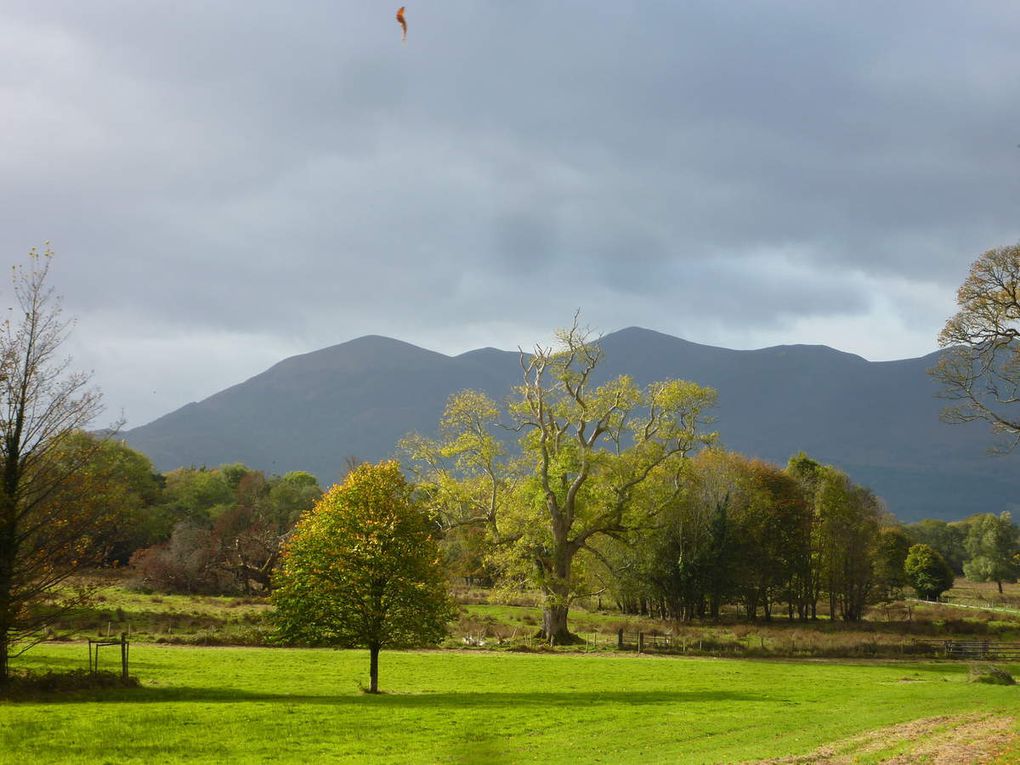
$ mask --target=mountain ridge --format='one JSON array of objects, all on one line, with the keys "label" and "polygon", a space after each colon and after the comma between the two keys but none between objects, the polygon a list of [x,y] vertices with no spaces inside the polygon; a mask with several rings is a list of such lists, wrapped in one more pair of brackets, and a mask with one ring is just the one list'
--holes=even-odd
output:
[{"label": "mountain ridge", "polygon": [[[939,352],[913,359],[873,361],[823,345],[785,345],[749,350],[721,349],[635,326],[602,336],[605,358],[597,370],[596,383],[627,372],[641,385],[675,376],[713,387],[719,392],[716,426],[726,447],[781,464],[799,450],[842,468],[885,498],[892,512],[907,520],[922,517],[958,518],[976,512],[999,512],[1020,492],[1013,459],[986,456],[991,436],[981,424],[947,425],[937,418],[943,402],[936,398],[937,387],[927,374]],[[467,387],[481,390],[502,401],[520,378],[519,352],[482,348],[451,356],[381,335],[369,335],[281,360],[261,373],[122,434],[129,444],[150,455],[158,469],[239,461],[274,474],[305,468],[327,483],[337,479],[346,456],[375,460],[393,454],[398,438],[411,431],[434,433],[448,396]]]}]

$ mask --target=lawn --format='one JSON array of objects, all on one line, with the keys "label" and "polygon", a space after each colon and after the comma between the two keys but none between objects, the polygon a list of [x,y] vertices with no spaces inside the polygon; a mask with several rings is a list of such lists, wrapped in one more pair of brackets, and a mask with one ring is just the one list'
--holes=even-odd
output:
[{"label": "lawn", "polygon": [[[0,701],[0,759],[6,762],[319,762],[653,763],[664,762],[728,763],[802,753],[887,726],[925,718],[941,718],[931,729],[942,732],[964,716],[1000,720],[1013,732],[1020,712],[1020,688],[966,683],[966,666],[947,663],[836,663],[751,660],[443,651],[382,653],[381,686],[387,693],[375,697],[361,693],[357,684],[367,681],[367,655],[359,651],[240,648],[205,648],[135,644],[132,649],[132,672],[143,680],[142,689],[62,696],[57,701]],[[17,660],[20,667],[69,669],[86,665],[86,647],[81,644],[47,644]],[[889,740],[879,745],[900,754],[914,744]]]}]

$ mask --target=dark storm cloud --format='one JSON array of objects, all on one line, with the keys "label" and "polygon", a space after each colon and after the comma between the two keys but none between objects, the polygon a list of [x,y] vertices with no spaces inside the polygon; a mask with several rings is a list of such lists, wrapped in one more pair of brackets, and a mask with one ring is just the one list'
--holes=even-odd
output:
[{"label": "dark storm cloud", "polygon": [[[513,345],[546,336],[579,306],[603,330],[640,323],[695,339],[739,345],[819,338],[869,356],[928,352],[968,263],[984,249],[1020,238],[1015,212],[1020,185],[1020,54],[1015,44],[1020,12],[1010,7],[937,4],[576,2],[434,0],[408,7],[409,41],[401,46],[392,8],[376,2],[244,3],[14,0],[0,12],[0,243],[12,262],[31,245],[52,239],[58,252],[57,280],[80,324],[75,350],[133,424],[254,373],[278,357],[377,331],[457,352],[471,345]],[[150,377],[166,392],[143,395],[122,380]]]}]

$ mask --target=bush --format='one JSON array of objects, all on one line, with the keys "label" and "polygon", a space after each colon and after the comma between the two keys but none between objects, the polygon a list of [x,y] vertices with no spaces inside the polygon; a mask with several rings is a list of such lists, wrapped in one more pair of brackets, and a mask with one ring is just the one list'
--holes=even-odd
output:
[{"label": "bush", "polygon": [[990,665],[971,665],[969,672],[969,682],[1002,685],[1015,685],[1015,681],[1012,675],[1008,672],[1000,668]]},{"label": "bush", "polygon": [[12,673],[7,685],[0,690],[0,696],[9,698],[24,697],[33,697],[50,694],[83,691],[120,688],[139,688],[141,683],[134,677],[122,678],[120,674],[108,671],[93,673],[83,669],[63,672],[25,673]]}]

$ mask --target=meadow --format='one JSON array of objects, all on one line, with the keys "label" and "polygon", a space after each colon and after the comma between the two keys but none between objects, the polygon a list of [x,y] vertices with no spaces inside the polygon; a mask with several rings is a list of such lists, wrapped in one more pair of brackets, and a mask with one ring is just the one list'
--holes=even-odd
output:
[{"label": "meadow", "polygon": [[[914,735],[891,729],[870,744],[867,763],[902,755],[935,739],[974,739],[977,724],[982,742],[1002,750],[1016,730],[1020,701],[1017,688],[968,683],[966,665],[945,662],[837,663],[691,658],[441,651],[383,652],[380,696],[361,693],[367,670],[367,655],[360,651],[136,645],[132,648],[132,672],[142,679],[142,688],[58,694],[54,698],[0,701],[0,757],[7,762],[296,762],[329,761],[371,763],[435,762],[634,763],[675,762],[733,763],[809,753],[822,746],[862,748],[860,734],[914,721]],[[18,663],[33,669],[71,669],[85,665],[85,646],[71,643],[40,645]]]},{"label": "meadow", "polygon": [[[960,580],[948,605],[900,602],[873,608],[864,623],[816,622],[669,624],[592,607],[571,612],[573,627],[600,640],[599,644],[548,650],[532,638],[541,612],[528,595],[497,603],[483,590],[457,592],[464,609],[445,650],[382,653],[380,697],[361,693],[368,676],[366,652],[265,647],[272,637],[268,603],[258,598],[168,595],[134,590],[118,577],[100,579],[95,604],[72,615],[60,626],[64,641],[41,644],[16,661],[15,669],[36,671],[85,669],[88,652],[82,638],[131,632],[131,673],[141,681],[141,688],[66,692],[0,700],[0,762],[401,762],[570,763],[751,762],[779,758],[783,762],[993,762],[1020,762],[1020,689],[968,683],[968,664],[926,659],[881,660],[900,646],[958,636],[1020,639],[1020,616],[1009,612],[1020,586],[1011,585],[1004,596]],[[618,629],[680,633],[690,639],[693,655],[668,657],[616,652],[611,636]],[[117,670],[117,651],[108,648],[103,668]],[[485,647],[464,645],[469,637]]]}]

